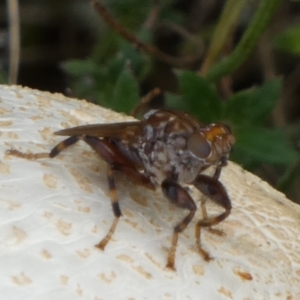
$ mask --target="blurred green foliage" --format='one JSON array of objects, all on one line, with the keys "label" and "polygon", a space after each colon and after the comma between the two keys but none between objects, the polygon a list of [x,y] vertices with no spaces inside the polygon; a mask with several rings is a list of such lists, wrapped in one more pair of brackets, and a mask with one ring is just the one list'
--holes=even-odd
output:
[{"label": "blurred green foliage", "polygon": [[290,53],[297,55],[300,55],[300,25],[298,25],[292,27],[288,29],[283,33],[281,34],[276,38],[274,43],[277,49]]},{"label": "blurred green foliage", "polygon": [[[194,71],[178,70],[176,74],[179,92],[176,94],[164,93],[164,100],[166,106],[186,111],[200,120],[204,123],[219,122],[219,121],[227,123],[231,126],[236,137],[236,144],[231,159],[237,162],[252,171],[264,164],[268,164],[288,170],[299,159],[299,155],[288,140],[284,129],[275,128],[270,120],[270,116],[281,93],[282,83],[280,79],[274,79],[263,84],[234,94],[226,100],[222,99],[217,90],[216,86]],[[140,98],[140,85],[153,67],[153,60],[147,55],[137,50],[113,32],[109,31],[101,39],[88,60],[71,60],[64,63],[63,68],[70,76],[70,84],[77,97],[89,99],[94,102],[121,112],[130,113],[137,104]],[[140,1],[131,0],[126,2],[116,1],[110,1],[110,6],[118,17],[120,22],[135,31],[136,35],[145,42],[152,44],[152,32],[141,25],[150,9],[146,0],[145,5],[140,5]],[[277,45],[299,53],[299,40],[296,35],[300,36],[300,28],[295,28],[277,39]],[[160,16],[163,20],[170,20],[174,22],[181,22],[183,18],[178,11],[174,11],[171,5],[173,1],[166,1]],[[285,188],[290,185],[285,183]]]}]

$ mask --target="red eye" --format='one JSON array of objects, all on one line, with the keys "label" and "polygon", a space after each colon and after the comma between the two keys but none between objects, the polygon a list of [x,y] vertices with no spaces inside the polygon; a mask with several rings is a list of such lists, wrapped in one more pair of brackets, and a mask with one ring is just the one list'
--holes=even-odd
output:
[{"label": "red eye", "polygon": [[187,143],[188,150],[197,157],[200,158],[207,158],[211,153],[211,147],[208,141],[207,140],[201,133],[197,132],[193,134],[192,134],[188,140]]}]

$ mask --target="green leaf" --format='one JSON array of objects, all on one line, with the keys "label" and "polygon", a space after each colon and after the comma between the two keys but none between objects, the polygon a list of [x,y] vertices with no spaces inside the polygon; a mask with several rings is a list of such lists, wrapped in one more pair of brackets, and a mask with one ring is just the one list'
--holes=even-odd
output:
[{"label": "green leaf", "polygon": [[223,118],[230,120],[234,124],[238,126],[244,126],[254,124],[252,125],[257,125],[262,123],[270,114],[280,96],[281,88],[281,79],[275,79],[265,83],[262,87],[246,91],[243,91],[232,96],[225,104]]},{"label": "green leaf", "polygon": [[123,70],[120,74],[117,80],[113,94],[113,98],[110,104],[111,108],[120,112],[130,113],[139,100],[139,92],[138,85],[128,65],[125,65]]},{"label": "green leaf", "polygon": [[216,92],[206,80],[198,75],[194,72],[190,71],[179,71],[178,74],[179,84],[183,99],[191,114],[198,117],[202,121],[205,123],[215,122],[215,121],[220,119],[221,113],[221,102]]},{"label": "green leaf", "polygon": [[251,96],[251,91],[247,90],[249,91],[245,91],[239,92],[231,96],[226,102],[224,107],[222,119],[226,119],[228,120],[237,126],[239,126],[245,124],[249,124],[250,122],[249,116],[251,115],[251,110],[252,106],[248,104]]},{"label": "green leaf", "polygon": [[[250,128],[244,127],[235,132],[237,143],[234,149],[232,157],[239,157],[242,163],[248,162],[257,163],[266,163],[282,165],[288,165],[294,162],[297,158],[298,154],[287,141],[284,135],[284,132],[280,130],[269,130],[256,127],[252,127]],[[238,152],[236,156],[235,154],[236,150]],[[243,153],[244,157],[239,154]]]},{"label": "green leaf", "polygon": [[140,52],[136,49],[131,46],[133,45],[127,45],[123,50],[123,54],[125,61],[130,61],[131,68],[133,72],[136,76],[138,76],[142,73],[143,73],[145,68],[148,68],[148,65],[150,61],[148,57],[141,55],[141,52]]},{"label": "green leaf", "polygon": [[300,25],[296,26],[295,26],[288,29],[282,34],[277,37],[274,42],[275,46],[276,47],[281,50],[294,54],[299,55],[300,53]]},{"label": "green leaf", "polygon": [[252,93],[251,102],[254,107],[252,110],[251,121],[252,119],[253,124],[261,123],[265,120],[267,116],[269,116],[271,112],[274,108],[280,96],[282,87],[282,83],[281,79],[277,78],[267,82],[260,88],[256,90]]},{"label": "green leaf", "polygon": [[98,40],[94,47],[93,51],[90,55],[90,59],[97,63],[98,65],[100,64],[104,64],[109,60],[113,58],[120,50],[121,45],[123,41],[121,40],[119,35],[113,31],[109,31],[105,34],[105,38],[102,38]]},{"label": "green leaf", "polygon": [[123,70],[125,64],[130,60],[130,68],[133,74],[139,78],[142,77],[146,69],[149,69],[149,65],[150,61],[149,59],[143,56],[135,49],[131,46],[127,46],[123,48],[123,51],[116,54],[113,58],[106,62],[101,64],[102,68],[105,68],[107,76],[106,80],[111,80],[115,82]]},{"label": "green leaf", "polygon": [[[120,75],[123,71],[124,70],[124,66],[126,63],[123,53],[119,53],[116,55],[105,63],[106,64],[102,64],[103,71],[104,69],[105,71],[105,81],[111,83],[112,86],[114,86]],[[98,83],[101,84],[103,83]]]},{"label": "green leaf", "polygon": [[165,93],[165,99],[164,97],[165,106],[171,108],[175,108],[179,110],[188,112],[189,110],[189,108],[183,100],[181,95],[170,93]]},{"label": "green leaf", "polygon": [[87,75],[93,75],[98,73],[99,71],[99,67],[96,63],[91,60],[83,60],[76,59],[72,60],[69,60],[62,63],[61,65],[64,70],[65,71],[71,75],[79,77]]}]

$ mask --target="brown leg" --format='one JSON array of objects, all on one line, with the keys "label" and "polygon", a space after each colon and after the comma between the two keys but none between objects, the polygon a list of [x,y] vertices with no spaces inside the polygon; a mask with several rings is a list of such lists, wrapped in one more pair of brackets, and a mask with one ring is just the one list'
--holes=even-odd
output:
[{"label": "brown leg", "polygon": [[213,176],[212,177],[216,180],[218,180],[220,176],[223,166],[224,167],[228,164],[227,160],[228,159],[224,157],[222,158],[221,158],[220,162],[221,162],[217,167]]},{"label": "brown leg", "polygon": [[103,250],[113,235],[117,226],[119,219],[122,215],[119,205],[117,191],[116,192],[115,182],[113,176],[113,172],[111,168],[109,168],[108,171],[109,194],[115,218],[108,232],[104,238],[97,244],[95,246],[100,249]]},{"label": "brown leg", "polygon": [[49,157],[53,158],[55,157],[62,151],[70,146],[74,144],[78,141],[82,139],[82,137],[78,136],[72,136],[64,140],[58,144],[50,151],[49,156]]},{"label": "brown leg", "polygon": [[115,231],[120,218],[122,214],[120,209],[118,197],[113,174],[114,171],[119,171],[126,174],[130,177],[136,180],[140,183],[149,188],[154,188],[152,184],[149,179],[145,177],[137,171],[133,163],[125,157],[122,154],[110,140],[105,138],[101,139],[91,136],[73,136],[58,144],[50,153],[50,157],[54,157],[61,151],[81,139],[93,148],[96,153],[103,159],[108,163],[108,172],[107,174],[109,190],[109,195],[111,202],[115,218],[107,234],[99,243],[95,245],[98,249],[104,250],[106,246],[111,239]]},{"label": "brown leg", "polygon": [[52,158],[56,156],[63,150],[77,142],[77,141],[81,139],[81,137],[77,136],[71,136],[58,144],[49,152],[51,153],[24,153],[19,151],[15,149],[12,149],[5,152],[10,155],[11,155],[30,160],[35,160],[43,158]]},{"label": "brown leg", "polygon": [[[203,219],[204,220],[208,219],[207,218],[206,201],[202,201],[201,204],[201,208]],[[208,230],[212,233],[220,236],[224,236],[226,234],[221,230],[210,227],[207,227]]]},{"label": "brown leg", "polygon": [[195,239],[198,250],[201,255],[206,262],[208,262],[213,259],[206,250],[205,251],[201,245],[201,226],[200,226],[197,224],[195,228]]},{"label": "brown leg", "polygon": [[13,149],[6,152],[9,153],[8,154],[32,160],[40,158],[49,157],[53,158],[58,155],[61,151],[74,144],[78,141],[82,140],[91,146],[98,155],[107,162],[109,166],[108,173],[108,181],[110,197],[115,218],[108,233],[96,247],[103,250],[111,238],[117,226],[119,219],[122,214],[119,205],[118,198],[113,175],[113,171],[120,171],[139,183],[150,189],[154,189],[154,186],[149,179],[139,172],[135,167],[134,163],[125,157],[109,139],[90,136],[86,136],[72,136],[64,140],[58,144],[48,153],[27,154]]},{"label": "brown leg", "polygon": [[14,156],[25,159],[30,160],[35,160],[43,158],[49,158],[49,153],[24,153],[18,150],[14,149],[9,149],[11,150],[7,150],[5,153],[9,155]]},{"label": "brown leg", "polygon": [[[227,160],[228,159],[224,158],[221,160],[221,164],[218,165],[213,176],[212,176],[214,180],[218,180],[220,176],[222,168],[227,165]],[[216,234],[220,236],[224,236],[225,234],[222,230],[211,228],[213,227],[208,227],[208,230],[212,233]],[[207,202],[203,201],[205,202],[202,202],[201,207],[202,211],[203,219],[207,219],[207,213],[205,203]],[[226,194],[226,189],[225,192]]]},{"label": "brown leg", "polygon": [[103,158],[107,162],[109,166],[107,177],[108,177],[109,193],[110,198],[115,218],[107,234],[99,243],[95,245],[98,249],[104,250],[106,246],[112,237],[116,229],[119,219],[122,215],[119,205],[119,203],[114,177],[114,171],[119,171],[127,175],[131,178],[137,181],[147,187],[153,189],[154,187],[150,181],[136,170],[132,162],[122,155],[112,142],[107,139],[101,139],[94,137],[88,136],[84,136],[83,140],[93,148],[99,156]]},{"label": "brown leg", "polygon": [[[217,204],[225,208],[225,212],[219,215],[214,217],[208,218],[205,206],[205,202],[201,204],[201,207],[203,215],[203,219],[199,221],[196,225],[195,232],[195,236],[198,249],[200,253],[206,261],[209,261],[211,258],[208,253],[202,248],[201,243],[201,227],[209,227],[217,224],[223,221],[230,214],[231,210],[231,203],[226,191],[224,187],[220,181],[217,180],[220,174],[220,170],[221,169],[217,168],[215,176],[211,177],[204,175],[198,175],[194,183],[195,187]],[[212,232],[221,235],[225,234],[219,230],[211,229]]]},{"label": "brown leg", "polygon": [[120,218],[122,214],[120,209],[118,197],[113,174],[114,171],[119,171],[126,174],[140,183],[147,187],[152,189],[154,188],[152,184],[149,179],[145,177],[137,171],[133,163],[123,156],[113,143],[111,143],[107,138],[100,139],[96,137],[90,136],[71,136],[71,137],[58,144],[56,147],[54,147],[50,153],[50,157],[54,157],[61,151],[81,139],[93,148],[96,153],[103,159],[108,163],[108,172],[107,174],[109,190],[109,195],[111,202],[115,218],[107,234],[99,243],[95,245],[98,249],[104,250],[106,246],[111,239],[115,231]]},{"label": "brown leg", "polygon": [[186,190],[182,187],[176,182],[168,179],[163,181],[161,186],[164,194],[170,201],[172,203],[181,208],[186,209],[190,211],[188,215],[178,224],[175,226],[172,239],[172,243],[171,247],[169,251],[167,263],[166,267],[170,269],[175,270],[175,256],[178,238],[179,233],[183,231],[188,225],[193,218],[197,208],[193,200]]}]

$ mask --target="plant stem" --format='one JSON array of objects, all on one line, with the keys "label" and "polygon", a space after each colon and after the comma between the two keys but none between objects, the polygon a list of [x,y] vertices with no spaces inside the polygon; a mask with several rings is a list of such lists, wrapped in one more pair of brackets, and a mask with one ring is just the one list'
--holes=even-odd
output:
[{"label": "plant stem", "polygon": [[187,56],[179,58],[177,57],[171,56],[152,45],[143,42],[135,35],[120,24],[117,19],[113,17],[102,3],[102,1],[98,0],[89,0],[101,18],[113,29],[121,36],[126,40],[134,45],[138,49],[140,49],[151,55],[161,61],[172,66],[179,68],[189,68],[194,65],[197,60],[197,57],[192,56]]},{"label": "plant stem", "polygon": [[261,3],[251,23],[237,46],[233,52],[219,63],[212,67],[208,72],[206,76],[208,80],[213,82],[217,81],[226,75],[231,73],[240,67],[245,61],[248,57],[252,51],[258,40],[264,31],[274,13],[282,0],[261,0]]},{"label": "plant stem", "polygon": [[216,60],[219,57],[220,53],[224,47],[224,45],[228,40],[228,38],[231,34],[240,14],[240,12],[243,7],[245,0],[238,0],[240,1],[232,0],[228,0],[226,3],[219,21],[214,32],[206,57],[200,71],[202,75],[205,75],[211,66]]}]

